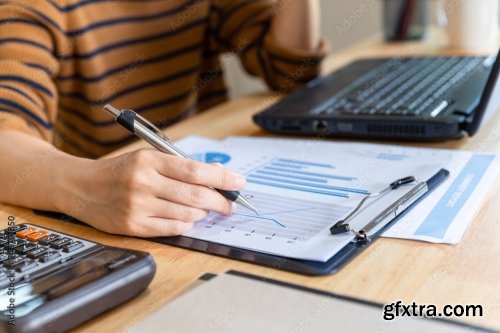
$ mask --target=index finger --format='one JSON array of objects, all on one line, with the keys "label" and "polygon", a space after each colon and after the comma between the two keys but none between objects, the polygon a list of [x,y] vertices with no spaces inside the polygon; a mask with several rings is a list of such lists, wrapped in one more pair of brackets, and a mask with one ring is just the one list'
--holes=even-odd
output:
[{"label": "index finger", "polygon": [[246,183],[245,178],[239,174],[219,166],[208,164],[197,161],[185,159],[175,156],[165,155],[157,168],[157,171],[164,176],[182,181],[188,183],[200,185],[225,190],[238,190],[244,187]]}]

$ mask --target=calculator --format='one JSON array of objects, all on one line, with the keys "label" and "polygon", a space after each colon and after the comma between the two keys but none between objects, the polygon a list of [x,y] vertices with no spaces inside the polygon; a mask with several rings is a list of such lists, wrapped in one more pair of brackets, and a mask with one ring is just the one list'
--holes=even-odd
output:
[{"label": "calculator", "polygon": [[107,246],[31,224],[19,224],[0,231],[0,333],[9,332],[64,332],[136,296],[146,289],[155,274],[156,264],[149,253]]}]

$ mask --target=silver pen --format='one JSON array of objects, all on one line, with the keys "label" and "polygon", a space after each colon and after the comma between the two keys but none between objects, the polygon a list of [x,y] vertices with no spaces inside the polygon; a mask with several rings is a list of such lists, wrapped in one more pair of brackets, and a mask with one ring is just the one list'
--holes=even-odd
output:
[{"label": "silver pen", "polygon": [[[122,110],[117,109],[108,104],[104,106],[104,110],[114,117],[117,122],[131,132],[144,140],[160,151],[168,154],[190,159],[191,157],[172,144],[168,138],[157,127],[135,112],[135,111],[126,109]],[[229,191],[217,189],[214,189],[227,199],[236,203],[258,214],[257,209],[245,198],[237,191]]]}]

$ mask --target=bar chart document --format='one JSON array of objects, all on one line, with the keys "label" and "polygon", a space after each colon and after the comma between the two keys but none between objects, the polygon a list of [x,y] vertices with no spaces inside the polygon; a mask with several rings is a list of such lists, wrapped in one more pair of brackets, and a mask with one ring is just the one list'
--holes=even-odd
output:
[{"label": "bar chart document", "polygon": [[[240,207],[231,217],[212,213],[205,219],[196,223],[184,236],[275,255],[306,260],[326,261],[353,239],[353,233],[331,235],[328,228],[348,214],[366,194],[378,192],[395,180],[410,175],[425,181],[443,167],[451,169],[453,173],[448,185],[430,195],[435,197],[430,201],[426,199],[395,225],[401,224],[404,228],[397,229],[391,237],[398,237],[450,243],[461,236],[459,229],[453,227],[446,240],[447,227],[432,225],[433,210],[440,199],[450,194],[457,181],[463,186],[463,172],[470,174],[469,169],[478,170],[476,158],[483,168],[474,181],[469,179],[468,184],[477,183],[498,166],[497,155],[486,154],[477,156],[472,153],[430,149],[417,149],[395,146],[363,144],[342,144],[321,141],[232,137],[220,142],[198,137],[189,137],[176,144],[195,159],[208,163],[219,163],[246,176],[248,184],[241,193],[259,209],[259,215]],[[410,190],[411,186],[404,186],[369,205],[352,221],[351,226],[362,228],[369,219]],[[466,192],[459,199],[455,194],[456,208],[470,201]],[[451,225],[455,216],[450,211],[447,217]]]},{"label": "bar chart document", "polygon": [[395,165],[400,161],[405,161],[416,166],[434,161],[450,171],[450,175],[446,181],[431,193],[382,236],[418,240],[439,243],[455,244],[459,242],[482,202],[490,187],[495,181],[500,170],[500,159],[497,153],[462,151],[441,149],[417,148],[393,145],[319,141],[303,140],[275,139],[232,137],[224,141],[225,146],[236,145],[242,149],[256,144],[255,140],[259,140],[261,147],[279,144],[280,149],[298,151],[300,145],[306,145],[309,151],[322,151],[326,153],[342,155],[349,160],[359,156],[371,159],[371,165],[366,167],[364,174],[370,177],[377,177],[384,176],[388,166]]}]

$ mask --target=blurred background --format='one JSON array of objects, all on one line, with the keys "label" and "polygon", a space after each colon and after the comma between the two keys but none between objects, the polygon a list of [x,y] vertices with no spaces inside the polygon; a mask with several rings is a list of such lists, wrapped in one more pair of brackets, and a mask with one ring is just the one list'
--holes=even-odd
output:
[{"label": "blurred background", "polygon": [[[383,29],[383,0],[321,0],[322,21],[321,23],[323,37],[329,40],[332,52],[336,52],[371,36],[377,33],[381,33]],[[227,55],[223,57],[224,65],[226,69],[226,79],[227,79],[231,97],[238,97],[247,94],[266,90],[265,86],[261,83],[259,79],[252,78],[243,72],[236,57]],[[437,10],[438,0],[429,0],[428,13],[429,25],[437,24]]]}]

